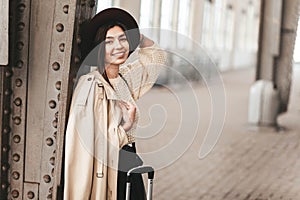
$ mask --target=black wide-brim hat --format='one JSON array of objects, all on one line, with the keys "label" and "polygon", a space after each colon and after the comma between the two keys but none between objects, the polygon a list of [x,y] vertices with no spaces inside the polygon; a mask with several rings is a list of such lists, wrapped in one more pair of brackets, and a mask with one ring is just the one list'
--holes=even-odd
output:
[{"label": "black wide-brim hat", "polygon": [[113,22],[118,22],[122,24],[126,27],[127,37],[129,37],[130,38],[126,38],[130,41],[130,47],[131,51],[135,50],[138,46],[140,41],[140,33],[138,25],[136,21],[132,15],[126,11],[122,9],[118,8],[109,8],[104,10],[103,10],[97,14],[90,20],[86,22],[82,28],[81,34],[82,36],[82,40],[83,46],[85,46],[83,50],[86,54],[94,48],[93,43],[95,37],[99,28],[104,25]]}]

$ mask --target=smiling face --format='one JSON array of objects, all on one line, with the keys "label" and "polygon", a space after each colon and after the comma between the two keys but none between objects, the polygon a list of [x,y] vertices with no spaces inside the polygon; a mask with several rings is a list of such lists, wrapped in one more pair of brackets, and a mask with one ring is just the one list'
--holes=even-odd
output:
[{"label": "smiling face", "polygon": [[123,30],[120,26],[115,26],[111,28],[107,31],[107,32],[105,40],[105,65],[119,65],[124,63],[128,57],[129,53],[129,44],[126,36],[124,31]]}]

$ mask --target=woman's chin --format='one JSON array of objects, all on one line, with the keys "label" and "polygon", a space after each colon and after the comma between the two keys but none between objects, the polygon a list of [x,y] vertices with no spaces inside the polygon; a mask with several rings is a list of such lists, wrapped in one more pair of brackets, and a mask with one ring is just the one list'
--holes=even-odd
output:
[{"label": "woman's chin", "polygon": [[116,60],[112,62],[112,64],[119,65],[123,64],[124,62],[125,64],[126,59],[120,58],[118,59],[116,59]]}]

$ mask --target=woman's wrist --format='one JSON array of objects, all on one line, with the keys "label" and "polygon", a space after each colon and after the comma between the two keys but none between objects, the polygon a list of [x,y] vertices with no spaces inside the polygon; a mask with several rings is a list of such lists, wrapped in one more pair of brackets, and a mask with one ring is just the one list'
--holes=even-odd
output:
[{"label": "woman's wrist", "polygon": [[145,38],[146,37],[142,34],[140,34],[140,46],[142,46],[144,42]]},{"label": "woman's wrist", "polygon": [[122,127],[126,133],[127,132],[132,128],[133,123],[131,122],[124,122],[126,123],[122,124]]},{"label": "woman's wrist", "polygon": [[140,46],[139,44],[140,48],[149,47],[153,45],[155,43],[153,41],[142,34],[140,34]]}]

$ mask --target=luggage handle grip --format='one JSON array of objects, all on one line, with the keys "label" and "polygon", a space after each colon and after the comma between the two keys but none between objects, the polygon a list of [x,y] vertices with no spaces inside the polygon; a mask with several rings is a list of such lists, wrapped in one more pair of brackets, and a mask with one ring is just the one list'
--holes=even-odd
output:
[{"label": "luggage handle grip", "polygon": [[131,182],[130,181],[131,174],[136,174],[134,173],[141,174],[148,173],[148,179],[153,179],[154,177],[154,168],[150,166],[137,166],[139,167],[135,167],[131,169],[127,172],[127,182]]}]

